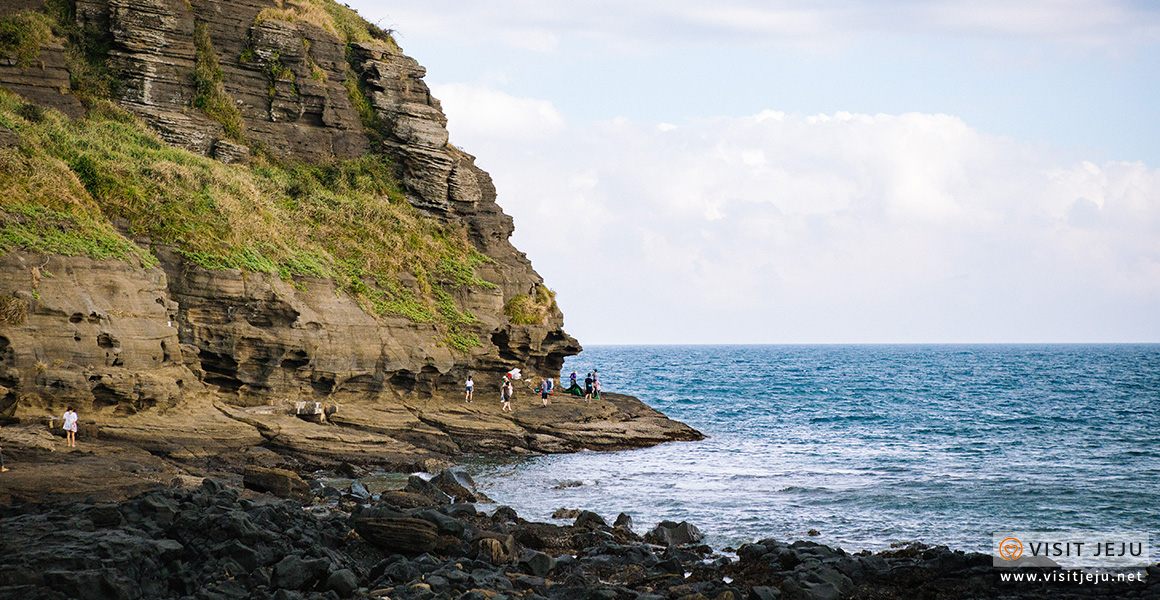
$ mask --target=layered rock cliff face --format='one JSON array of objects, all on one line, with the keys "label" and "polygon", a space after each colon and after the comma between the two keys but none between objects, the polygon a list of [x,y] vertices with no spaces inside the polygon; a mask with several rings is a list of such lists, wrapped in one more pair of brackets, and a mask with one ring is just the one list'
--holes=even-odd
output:
[{"label": "layered rock cliff face", "polygon": [[[474,158],[449,144],[445,116],[423,81],[425,70],[387,39],[351,40],[293,12],[310,7],[271,0],[77,0],[72,13],[81,29],[107,46],[107,66],[118,80],[113,100],[154,127],[167,142],[228,163],[245,162],[254,148],[287,161],[324,162],[378,151],[392,157],[408,201],[431,217],[465,226],[472,246],[488,259],[475,267],[484,284],[454,289],[455,303],[478,319],[467,329],[483,343],[466,351],[451,348],[434,325],[397,317],[373,316],[330,280],[198,267],[167,246],[139,239],[159,259],[158,266],[15,251],[0,256],[0,290],[16,312],[0,328],[0,414],[28,421],[72,404],[107,437],[129,439],[162,453],[195,455],[207,448],[263,443],[313,457],[368,460],[478,450],[568,451],[586,447],[625,447],[700,436],[632,400],[613,397],[585,408],[559,408],[511,419],[495,414],[494,399],[502,373],[519,366],[529,375],[557,376],[565,358],[581,349],[562,329],[563,315],[553,308],[541,324],[512,324],[503,307],[516,296],[533,294],[543,282],[526,257],[508,242],[514,223],[499,207],[490,177],[474,165]],[[49,42],[32,65],[0,59],[0,84],[36,103],[80,119],[85,109],[70,92],[68,66],[61,44]],[[191,106],[197,93],[197,52],[212,52],[220,66],[222,88],[243,120],[241,137]],[[316,425],[285,415],[282,408],[304,400],[338,408],[329,425]],[[468,405],[462,401],[461,385],[473,373],[481,401]],[[44,2],[27,0],[0,10],[41,9]]]}]

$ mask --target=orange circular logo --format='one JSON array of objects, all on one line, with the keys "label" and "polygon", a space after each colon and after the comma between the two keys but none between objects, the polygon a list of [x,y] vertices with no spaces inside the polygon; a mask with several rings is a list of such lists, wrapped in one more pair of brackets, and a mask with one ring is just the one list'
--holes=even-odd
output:
[{"label": "orange circular logo", "polygon": [[1001,541],[999,545],[999,553],[1001,557],[1007,560],[1017,560],[1022,554],[1023,546],[1020,540],[1011,536]]}]

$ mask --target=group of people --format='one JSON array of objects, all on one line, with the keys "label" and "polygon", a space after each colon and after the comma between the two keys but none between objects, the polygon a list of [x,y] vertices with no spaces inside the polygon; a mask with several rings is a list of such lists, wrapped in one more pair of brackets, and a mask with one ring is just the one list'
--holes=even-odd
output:
[{"label": "group of people", "polygon": [[[74,408],[69,406],[63,416],[63,423],[62,427],[66,433],[66,440],[68,447],[76,447],[76,439],[77,425],[79,417]],[[5,466],[2,451],[2,447],[0,447],[0,472],[7,472],[10,470]]]},{"label": "group of people", "polygon": [[[600,382],[598,378],[598,370],[594,369],[586,375],[584,381],[583,396],[586,401],[590,401],[593,397],[599,399],[600,395]],[[569,389],[575,389],[579,392],[579,386],[577,382],[577,372],[573,371],[570,376],[571,385]]]},{"label": "group of people", "polygon": [[[573,371],[570,376],[570,387],[564,391],[579,396],[581,391],[585,400],[590,402],[593,397],[599,398],[600,386],[597,369],[593,369],[584,380],[584,388],[581,390],[577,382],[577,372]],[[513,412],[511,404],[515,391],[514,379],[519,378],[510,372],[504,375],[500,388],[501,412]],[[542,378],[538,387],[531,389],[541,395],[542,406],[547,407],[549,396],[554,394],[555,384],[553,378]],[[475,385],[473,377],[469,374],[465,382],[465,403],[472,403],[474,399],[474,389]]]}]

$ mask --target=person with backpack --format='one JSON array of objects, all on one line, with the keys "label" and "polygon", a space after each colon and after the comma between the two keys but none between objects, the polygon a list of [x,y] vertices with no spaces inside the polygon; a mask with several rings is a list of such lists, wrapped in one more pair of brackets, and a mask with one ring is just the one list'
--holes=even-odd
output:
[{"label": "person with backpack", "polygon": [[514,387],[510,379],[505,379],[504,383],[501,389],[501,399],[503,403],[502,408],[502,412],[514,412],[511,407],[511,400],[514,394]]},{"label": "person with backpack", "polygon": [[539,390],[541,394],[542,398],[542,406],[547,408],[548,404],[548,398],[550,394],[551,390],[551,379],[543,378],[540,385]]}]

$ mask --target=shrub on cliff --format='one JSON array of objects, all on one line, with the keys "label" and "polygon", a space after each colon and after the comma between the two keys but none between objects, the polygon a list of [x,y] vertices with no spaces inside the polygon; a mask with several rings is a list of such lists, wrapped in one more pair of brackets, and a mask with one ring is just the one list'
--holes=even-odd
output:
[{"label": "shrub on cliff", "polygon": [[0,55],[14,59],[19,66],[32,66],[39,54],[41,44],[50,40],[53,36],[51,25],[52,21],[44,14],[23,9],[0,20]]},{"label": "shrub on cliff", "polygon": [[558,310],[555,300],[555,292],[542,285],[537,285],[531,296],[525,295],[518,295],[509,300],[504,308],[504,312],[512,324],[545,324],[548,318]]}]

